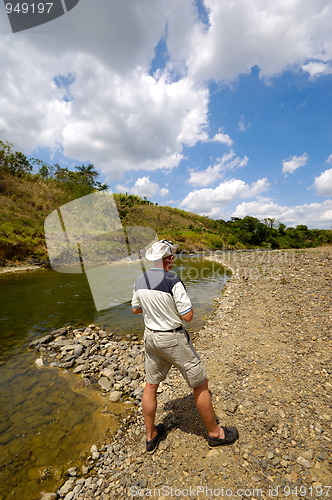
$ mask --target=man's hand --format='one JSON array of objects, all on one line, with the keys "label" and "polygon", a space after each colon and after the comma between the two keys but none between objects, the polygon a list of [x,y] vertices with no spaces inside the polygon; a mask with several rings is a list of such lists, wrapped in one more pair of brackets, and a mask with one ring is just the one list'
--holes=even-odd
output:
[{"label": "man's hand", "polygon": [[134,315],[141,314],[143,312],[142,309],[143,308],[133,308],[132,306],[132,312]]},{"label": "man's hand", "polygon": [[193,318],[193,309],[190,310],[190,311],[180,317],[183,319],[187,322],[190,322]]}]

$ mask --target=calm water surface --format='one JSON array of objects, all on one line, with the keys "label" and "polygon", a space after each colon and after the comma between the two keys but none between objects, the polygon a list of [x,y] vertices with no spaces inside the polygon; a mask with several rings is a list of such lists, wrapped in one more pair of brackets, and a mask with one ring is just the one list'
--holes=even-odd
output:
[{"label": "calm water surface", "polygon": [[[93,323],[122,338],[134,333],[141,336],[143,329],[142,317],[131,315],[130,299],[122,304],[97,312],[87,279],[84,274],[64,274],[49,270],[0,275],[0,497],[24,500],[39,498],[40,491],[53,491],[65,469],[74,466],[79,466],[87,455],[92,444],[103,442],[107,430],[113,433],[117,425],[116,415],[126,410],[123,404],[114,404],[105,409],[105,400],[92,388],[79,393],[73,390],[73,386],[79,379],[75,374],[63,374],[60,370],[45,368],[37,369],[34,364],[36,354],[28,350],[28,344],[34,339],[64,325],[83,326]],[[196,256],[186,256],[177,260],[173,269],[183,280],[193,304],[196,315],[189,328],[193,333],[202,326],[205,318],[213,309],[213,299],[219,295],[227,279],[224,269],[215,263],[200,259]],[[118,268],[119,275],[124,274],[127,280],[134,282],[136,276],[130,276],[127,265]]]}]

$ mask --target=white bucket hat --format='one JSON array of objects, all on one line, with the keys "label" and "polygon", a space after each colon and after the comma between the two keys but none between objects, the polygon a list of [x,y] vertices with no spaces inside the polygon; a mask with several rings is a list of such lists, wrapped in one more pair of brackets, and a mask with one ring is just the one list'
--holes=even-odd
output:
[{"label": "white bucket hat", "polygon": [[161,240],[159,241],[154,243],[146,252],[146,259],[150,261],[156,261],[171,255],[175,255],[177,250],[178,246],[167,240]]}]

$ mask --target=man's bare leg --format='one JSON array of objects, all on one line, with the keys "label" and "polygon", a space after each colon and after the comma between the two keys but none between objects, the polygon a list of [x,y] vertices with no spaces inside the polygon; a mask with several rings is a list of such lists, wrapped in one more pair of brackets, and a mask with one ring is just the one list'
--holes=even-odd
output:
[{"label": "man's bare leg", "polygon": [[146,429],[147,435],[147,441],[149,441],[158,435],[155,425],[154,420],[155,422],[155,416],[157,405],[157,399],[156,395],[159,384],[151,384],[146,382],[143,394],[142,403],[143,414],[145,422]]},{"label": "man's bare leg", "polygon": [[208,389],[208,383],[206,379],[205,382],[199,386],[194,389],[194,398],[196,406],[200,414],[207,429],[208,433],[211,437],[218,437],[224,440],[225,436],[223,429],[217,425],[213,409],[211,398]]}]

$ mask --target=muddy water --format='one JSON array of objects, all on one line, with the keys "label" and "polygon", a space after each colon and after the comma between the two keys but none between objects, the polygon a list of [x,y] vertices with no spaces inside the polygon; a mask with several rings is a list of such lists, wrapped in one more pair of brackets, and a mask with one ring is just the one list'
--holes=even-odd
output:
[{"label": "muddy water", "polygon": [[[64,473],[69,467],[80,466],[84,463],[92,444],[104,443],[107,433],[113,433],[117,426],[120,414],[128,410],[128,405],[110,403],[105,408],[105,400],[93,385],[81,391],[74,390],[74,385],[80,379],[76,375],[45,367],[38,369],[34,364],[36,354],[27,349],[30,341],[64,325],[86,325],[92,323],[102,326],[120,336],[142,332],[142,319],[132,316],[129,302],[100,312],[96,311],[88,283],[84,275],[72,275],[56,273],[50,269],[25,273],[0,276],[0,498],[15,498],[22,500],[40,498],[41,491],[54,491]],[[194,305],[196,319],[190,326],[193,331],[203,324],[205,316],[211,312],[213,299],[219,294],[226,280],[223,269],[215,264],[188,257],[184,261],[178,261],[175,269],[183,280]]]},{"label": "muddy water", "polygon": [[21,359],[13,358],[7,364],[6,373],[1,372],[0,393],[1,422],[0,427],[0,496],[25,500],[38,498],[41,491],[52,491],[64,471],[70,467],[82,465],[92,444],[101,443],[107,432],[114,432],[117,426],[116,414],[124,410],[123,405],[106,407],[99,392],[86,388],[82,394],[74,391],[74,384],[79,380],[76,376],[49,369],[38,369],[34,367],[35,354],[31,352],[21,356]]}]

